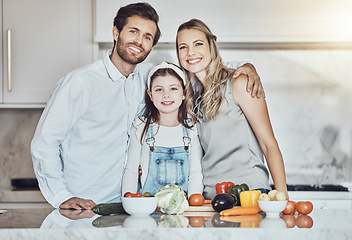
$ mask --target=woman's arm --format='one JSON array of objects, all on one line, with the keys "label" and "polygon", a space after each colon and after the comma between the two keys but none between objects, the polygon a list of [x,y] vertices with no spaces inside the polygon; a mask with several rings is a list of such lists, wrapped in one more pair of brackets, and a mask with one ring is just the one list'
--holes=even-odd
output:
[{"label": "woman's arm", "polygon": [[136,120],[134,124],[133,124],[131,136],[128,150],[127,161],[124,172],[122,182],[122,196],[127,192],[137,193],[138,183],[138,168],[140,164],[141,160],[141,152],[142,146],[140,142],[140,136],[138,136],[138,132],[136,124],[135,123],[139,120]]},{"label": "woman's arm", "polygon": [[192,133],[191,138],[190,158],[189,159],[189,171],[188,178],[189,176],[188,189],[188,196],[190,196],[195,193],[199,193],[202,194],[203,192],[203,178],[201,164],[201,159],[203,155],[203,151],[198,137],[196,125],[195,127],[194,125],[193,130],[189,131]]},{"label": "woman's arm", "polygon": [[266,159],[276,190],[284,192],[288,198],[287,188],[286,183],[286,178],[283,159],[277,142],[273,132],[267,108],[266,102],[263,96],[259,98],[253,98],[247,94],[244,90],[247,83],[247,80],[245,76],[241,76],[233,80],[232,84],[234,99],[239,105],[244,113],[255,134],[261,148]]}]

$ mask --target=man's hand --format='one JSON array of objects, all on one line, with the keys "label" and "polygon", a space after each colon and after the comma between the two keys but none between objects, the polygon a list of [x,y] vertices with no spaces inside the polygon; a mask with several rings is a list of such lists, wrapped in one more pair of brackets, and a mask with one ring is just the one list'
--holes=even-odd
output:
[{"label": "man's hand", "polygon": [[233,76],[234,79],[241,75],[242,74],[246,75],[248,79],[247,88],[247,92],[251,92],[251,96],[254,98],[256,95],[259,99],[263,94],[265,98],[265,93],[259,76],[255,68],[252,64],[248,63],[247,63],[242,66],[237,68]]},{"label": "man's hand", "polygon": [[95,202],[91,200],[74,197],[73,197],[62,203],[61,203],[59,207],[62,209],[75,209],[79,210],[83,209],[87,209],[89,210],[93,208],[96,204]]},{"label": "man's hand", "polygon": [[64,209],[60,209],[60,211],[59,211],[61,215],[66,217],[67,218],[72,220],[76,220],[86,218],[91,218],[96,214],[91,210],[74,210]]}]

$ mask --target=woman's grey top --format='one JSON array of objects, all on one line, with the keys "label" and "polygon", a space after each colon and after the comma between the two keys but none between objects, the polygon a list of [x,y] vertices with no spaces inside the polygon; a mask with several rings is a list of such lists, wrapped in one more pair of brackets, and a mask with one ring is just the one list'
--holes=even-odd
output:
[{"label": "woman's grey top", "polygon": [[197,100],[195,106],[195,111],[197,115],[197,125],[199,136],[204,153],[202,160],[202,165],[204,189],[204,194],[206,198],[211,199],[215,194],[215,184],[226,181],[230,181],[236,184],[246,183],[250,189],[255,189],[259,188],[270,189],[268,180],[269,174],[264,162],[263,154],[253,131],[243,112],[233,98],[232,83],[231,79],[222,85],[221,89],[224,95],[223,101],[215,120],[212,119],[206,120],[201,107],[200,96]]}]

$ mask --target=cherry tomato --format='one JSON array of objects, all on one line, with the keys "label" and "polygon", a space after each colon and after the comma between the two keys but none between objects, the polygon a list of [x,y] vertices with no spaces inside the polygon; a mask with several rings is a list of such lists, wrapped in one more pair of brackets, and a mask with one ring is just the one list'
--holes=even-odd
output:
[{"label": "cherry tomato", "polygon": [[202,227],[203,226],[205,221],[204,218],[205,217],[197,216],[190,216],[189,218],[189,222],[190,226],[194,227],[194,228],[198,227]]},{"label": "cherry tomato", "polygon": [[201,194],[193,194],[189,197],[188,201],[190,206],[202,206],[204,203],[204,196]]},{"label": "cherry tomato", "polygon": [[310,216],[306,215],[302,215],[298,216],[296,220],[296,224],[298,228],[311,228],[313,225],[313,220]]},{"label": "cherry tomato", "polygon": [[287,228],[294,228],[296,224],[296,220],[294,216],[292,215],[282,215],[281,217],[285,222],[287,226]]},{"label": "cherry tomato", "polygon": [[296,209],[298,213],[303,214],[308,214],[312,212],[313,208],[313,204],[311,202],[307,201],[300,201],[296,203]]},{"label": "cherry tomato", "polygon": [[128,193],[125,193],[124,197],[140,197],[143,195],[139,192],[135,193],[126,192]]},{"label": "cherry tomato", "polygon": [[288,201],[286,206],[284,210],[281,212],[284,214],[290,214],[294,213],[296,207],[294,206],[296,205],[294,201]]},{"label": "cherry tomato", "polygon": [[124,195],[124,197],[128,197],[126,196],[132,193],[131,192],[126,192]]}]

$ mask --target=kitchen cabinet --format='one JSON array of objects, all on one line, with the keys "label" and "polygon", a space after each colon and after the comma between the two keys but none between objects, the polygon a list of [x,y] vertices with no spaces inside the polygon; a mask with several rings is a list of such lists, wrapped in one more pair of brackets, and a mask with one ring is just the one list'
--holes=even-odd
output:
[{"label": "kitchen cabinet", "polygon": [[[162,33],[160,40],[161,43],[174,43],[177,29],[180,24],[193,18],[198,18],[204,21],[218,38],[218,42],[231,43],[299,43],[311,42],[315,43],[320,42],[351,42],[352,38],[352,30],[351,26],[352,18],[351,12],[352,2],[348,0],[324,1],[326,0],[297,0],[293,1],[271,0],[260,1],[254,0],[241,1],[225,0],[220,0],[216,1],[210,0],[180,0],[176,1],[172,0],[146,0],[156,9],[160,16],[160,26]],[[128,0],[96,0],[94,5],[95,7],[95,42],[100,44],[112,42],[111,30],[112,28],[112,22],[117,10],[121,7],[132,2]]]},{"label": "kitchen cabinet", "polygon": [[56,83],[65,73],[91,61],[93,52],[92,46],[92,2],[85,0],[62,0],[58,1],[36,0],[1,0],[2,28],[2,36],[1,40],[2,48],[2,84],[0,84],[0,108],[23,107],[41,107],[45,105]]}]

